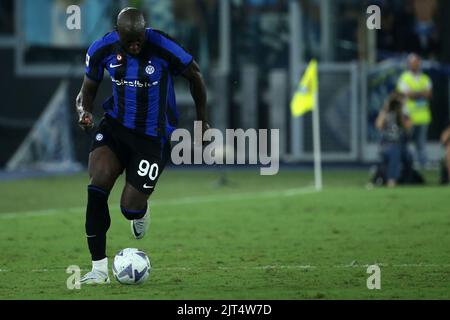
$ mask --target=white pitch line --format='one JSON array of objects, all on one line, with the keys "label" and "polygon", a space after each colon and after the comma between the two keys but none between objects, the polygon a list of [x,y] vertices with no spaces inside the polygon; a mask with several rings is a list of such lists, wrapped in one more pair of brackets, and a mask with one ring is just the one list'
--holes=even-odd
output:
[{"label": "white pitch line", "polygon": [[62,208],[46,209],[42,210],[26,211],[11,212],[5,213],[0,213],[0,219],[14,219],[20,217],[30,217],[47,216],[61,213],[61,211],[67,212],[67,211],[71,212],[72,211],[80,211],[86,208],[84,207],[73,207],[71,208]]},{"label": "white pitch line", "polygon": [[311,269],[318,268],[317,266],[307,265],[279,265],[281,266],[273,265],[266,265],[268,266],[253,267],[256,269],[268,270],[273,269]]},{"label": "white pitch line", "polygon": [[441,265],[437,264],[396,264],[391,266],[396,267],[401,267],[414,268],[418,267],[435,268],[450,268],[450,264],[443,264]]},{"label": "white pitch line", "polygon": [[376,263],[372,264],[365,264],[361,265],[357,264],[353,265],[352,264],[348,265],[337,265],[332,267],[335,268],[366,268],[372,265],[376,265],[382,268],[386,267],[403,268],[450,268],[450,264],[422,264],[418,263],[404,264],[391,264]]},{"label": "white pitch line", "polygon": [[[238,270],[295,270],[318,269],[339,269],[346,268],[350,269],[359,268],[367,268],[370,264],[365,264],[363,265],[332,265],[328,266],[324,265],[319,266],[309,265],[276,265],[254,266],[223,266],[198,268],[186,267],[160,267],[162,268],[155,267],[151,270],[158,271],[191,271],[214,270],[231,270],[229,271]],[[450,264],[420,264],[416,263],[406,264],[386,264],[378,263],[377,265],[383,268],[450,268]],[[67,270],[62,268],[53,268],[51,269],[34,269],[29,271],[39,273],[52,272],[61,272]],[[6,269],[0,269],[0,272],[12,272],[12,270]],[[85,272],[90,271],[90,269],[80,269],[80,271]]]},{"label": "white pitch line", "polygon": [[[317,192],[314,188],[306,188],[288,189],[276,191],[267,191],[256,193],[228,194],[205,196],[187,197],[175,199],[171,199],[151,200],[151,206],[163,206],[195,204],[225,201],[235,201],[249,199],[264,199],[272,197],[289,197],[297,195],[303,195],[315,193]],[[70,212],[78,213],[85,212],[85,206],[79,206],[81,207],[61,208],[57,208],[38,210],[15,212],[0,213],[0,219],[14,219],[20,217],[32,217],[53,215]],[[111,204],[110,207],[119,207],[119,204]]]}]

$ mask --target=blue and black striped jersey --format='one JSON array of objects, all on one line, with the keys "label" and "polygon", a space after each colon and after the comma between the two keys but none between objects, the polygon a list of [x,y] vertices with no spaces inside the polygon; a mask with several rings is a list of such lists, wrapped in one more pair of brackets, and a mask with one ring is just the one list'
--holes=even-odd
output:
[{"label": "blue and black striped jersey", "polygon": [[147,27],[145,37],[146,41],[139,56],[133,56],[126,53],[120,45],[118,31],[110,32],[101,39],[94,42],[88,50],[86,57],[86,75],[89,79],[99,82],[103,79],[104,69],[108,70],[112,83],[113,95],[102,104],[106,114],[115,119],[124,126],[139,133],[155,137],[167,137],[177,127],[178,117],[173,81],[173,77],[183,73],[193,60],[192,56],[182,47],[164,33]]}]

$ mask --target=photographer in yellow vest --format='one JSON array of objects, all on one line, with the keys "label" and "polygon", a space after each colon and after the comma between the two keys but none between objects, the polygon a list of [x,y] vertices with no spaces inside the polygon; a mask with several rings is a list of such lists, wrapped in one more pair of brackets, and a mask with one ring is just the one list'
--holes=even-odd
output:
[{"label": "photographer in yellow vest", "polygon": [[407,60],[408,66],[408,70],[402,73],[397,84],[397,91],[404,95],[406,99],[405,103],[405,107],[411,119],[413,125],[412,136],[412,140],[415,146],[418,161],[423,169],[427,163],[427,158],[425,149],[426,145],[428,127],[431,122],[430,102],[429,102],[432,96],[432,82],[430,78],[421,71],[421,58],[415,54],[410,54]]}]

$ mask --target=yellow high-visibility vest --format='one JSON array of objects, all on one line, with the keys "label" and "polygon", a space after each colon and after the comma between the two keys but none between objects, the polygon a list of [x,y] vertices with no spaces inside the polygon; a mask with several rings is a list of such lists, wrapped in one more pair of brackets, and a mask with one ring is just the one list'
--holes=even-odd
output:
[{"label": "yellow high-visibility vest", "polygon": [[[428,99],[420,99],[418,100],[406,99],[406,107],[410,115],[412,123],[415,125],[427,125],[432,121],[430,107]],[[401,84],[405,84],[408,88],[410,92],[420,92],[429,89],[431,86],[431,80],[426,74],[422,73],[417,78],[411,71],[407,71],[402,73],[397,84],[397,89],[399,92],[406,93],[401,89]]]}]

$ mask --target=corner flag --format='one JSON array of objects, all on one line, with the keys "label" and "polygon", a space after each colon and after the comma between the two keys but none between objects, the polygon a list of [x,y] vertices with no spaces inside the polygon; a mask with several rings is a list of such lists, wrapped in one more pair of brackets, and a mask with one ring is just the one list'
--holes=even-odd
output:
[{"label": "corner flag", "polygon": [[298,118],[307,112],[312,111],[313,148],[314,157],[315,187],[317,191],[322,190],[323,184],[322,179],[321,148],[319,106],[318,87],[318,67],[317,62],[314,58],[310,62],[300,82],[291,102],[291,113],[294,118]]},{"label": "corner flag", "polygon": [[317,62],[314,58],[309,64],[302,78],[299,83],[298,87],[291,101],[291,110],[292,116],[297,117],[301,116],[307,112],[312,110],[316,107],[317,103],[316,99],[317,95],[318,87],[318,77]]}]

